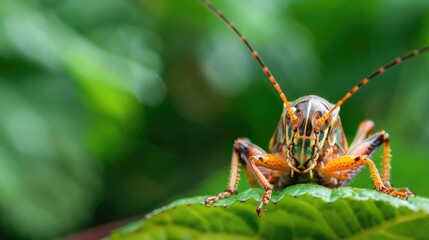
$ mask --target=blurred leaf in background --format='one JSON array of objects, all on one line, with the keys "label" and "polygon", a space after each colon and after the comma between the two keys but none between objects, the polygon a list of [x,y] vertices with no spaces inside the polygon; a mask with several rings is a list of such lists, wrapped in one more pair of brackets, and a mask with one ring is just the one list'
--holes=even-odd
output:
[{"label": "blurred leaf in background", "polygon": [[[213,194],[223,190],[227,182],[232,144],[237,137],[247,137],[262,147],[267,146],[282,111],[281,101],[248,51],[231,30],[197,0],[127,0],[64,1],[60,0],[5,0],[0,5],[0,218],[2,229],[0,237],[34,239],[50,238],[132,216],[141,215],[180,196],[199,194]],[[337,101],[358,81],[388,61],[409,51],[429,44],[429,2],[425,0],[398,1],[294,0],[249,0],[245,3],[237,0],[212,0],[246,36],[272,70],[290,100],[309,94],[319,95],[333,102]],[[426,149],[429,139],[427,102],[429,86],[428,56],[421,56],[391,70],[373,81],[342,106],[341,115],[346,134],[350,142],[360,121],[373,118],[377,130],[385,130],[391,135],[392,151],[392,182],[398,187],[407,186],[421,196],[429,196],[425,171],[429,166]],[[365,170],[352,185],[371,188],[369,175]],[[248,187],[243,178],[239,189]]]},{"label": "blurred leaf in background", "polygon": [[152,106],[159,104],[166,90],[159,76],[161,61],[158,55],[152,48],[156,48],[157,38],[150,30],[151,20],[145,21],[144,15],[131,2],[115,1],[3,1],[0,10],[0,161],[0,201],[2,222],[6,229],[4,235],[37,238],[53,237],[77,227],[85,226],[91,220],[96,203],[100,198],[103,185],[103,164],[116,161],[130,146],[144,119],[142,103]]}]

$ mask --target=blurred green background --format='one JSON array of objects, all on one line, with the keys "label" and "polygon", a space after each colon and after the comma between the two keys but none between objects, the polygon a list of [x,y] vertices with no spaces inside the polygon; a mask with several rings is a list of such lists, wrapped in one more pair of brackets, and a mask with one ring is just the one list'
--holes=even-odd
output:
[{"label": "blurred green background", "polygon": [[[0,11],[0,238],[42,239],[53,238],[122,219],[142,215],[179,197],[218,193],[226,188],[233,140],[239,137],[247,137],[265,149],[282,112],[282,103],[256,62],[231,30],[197,0],[72,0],[2,0]],[[429,0],[364,0],[358,1],[336,0],[213,0],[247,37],[271,69],[290,100],[309,94],[319,95],[333,102],[339,100],[354,84],[385,63],[412,50],[429,44]],[[385,130],[391,135],[392,151],[392,181],[395,186],[408,187],[419,195],[429,197],[427,148],[429,141],[429,55],[423,55],[391,70],[373,81],[343,105],[341,112],[343,126],[350,143],[359,123],[365,119],[375,120],[377,130]],[[352,186],[372,188],[369,173],[365,169],[354,182]],[[240,188],[247,187],[244,176]],[[380,156],[373,158],[379,164]]]}]

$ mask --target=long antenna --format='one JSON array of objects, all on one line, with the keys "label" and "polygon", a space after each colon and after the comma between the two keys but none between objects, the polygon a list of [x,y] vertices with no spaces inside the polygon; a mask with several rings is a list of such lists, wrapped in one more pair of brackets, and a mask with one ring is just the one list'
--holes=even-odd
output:
[{"label": "long antenna", "polygon": [[250,44],[245,37],[241,34],[233,23],[229,21],[221,11],[217,8],[208,0],[201,0],[203,4],[207,6],[210,9],[221,19],[239,36],[241,40],[247,47],[250,51],[252,55],[258,62],[262,68],[263,72],[268,76],[268,78],[275,88],[287,109],[288,114],[292,122],[295,124],[299,121],[297,117],[291,108],[289,103],[285,95],[282,91],[279,85],[271,73],[269,69],[264,63],[259,55]]},{"label": "long antenna", "polygon": [[336,109],[340,106],[355,93],[363,86],[367,84],[370,80],[377,76],[382,74],[387,70],[392,67],[396,65],[398,65],[404,61],[410,59],[423,53],[427,51],[429,51],[429,46],[425,47],[417,50],[415,50],[401,57],[397,58],[384,66],[380,68],[367,77],[363,79],[360,83],[354,86],[342,99],[338,101],[335,105],[329,112],[325,114],[320,118],[317,120],[316,124],[319,130],[322,126],[329,118],[335,109]]}]

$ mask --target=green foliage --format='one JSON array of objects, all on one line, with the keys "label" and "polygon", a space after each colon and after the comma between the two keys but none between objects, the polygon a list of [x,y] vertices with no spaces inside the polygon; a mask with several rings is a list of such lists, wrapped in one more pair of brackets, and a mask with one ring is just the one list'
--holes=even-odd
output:
[{"label": "green foliage", "polygon": [[263,193],[262,189],[250,189],[229,198],[217,202],[214,207],[207,208],[203,204],[204,196],[178,200],[149,214],[145,219],[126,226],[112,233],[110,239],[247,239],[395,239],[420,239],[426,236],[429,225],[429,199],[418,197],[402,200],[372,190],[353,188],[340,188],[332,190],[318,185],[293,185],[280,192],[273,192],[272,203],[267,205],[267,213],[260,217],[256,215],[255,208]]},{"label": "green foliage", "polygon": [[[121,9],[131,16],[134,5],[118,1],[92,1],[98,7],[92,8],[83,1],[73,1],[68,4],[53,5],[47,1],[12,0],[2,1],[0,10],[0,199],[1,223],[17,235],[33,238],[51,238],[90,221],[96,200],[102,188],[102,174],[104,162],[114,162],[123,154],[127,141],[143,121],[143,103],[150,105],[157,104],[163,98],[164,86],[158,75],[157,56],[147,45],[148,32],[136,28],[139,18],[104,23],[103,28],[85,30],[90,22],[80,25],[74,17],[68,18],[78,6],[80,17],[88,15],[91,22],[115,14]],[[119,47],[122,36],[139,46],[130,51],[126,45]],[[104,45],[106,41],[118,41],[116,45]],[[103,14],[99,15],[99,8],[103,8]],[[148,56],[140,57],[142,52]],[[147,57],[153,59],[150,64]],[[82,8],[82,3],[88,7]]]}]

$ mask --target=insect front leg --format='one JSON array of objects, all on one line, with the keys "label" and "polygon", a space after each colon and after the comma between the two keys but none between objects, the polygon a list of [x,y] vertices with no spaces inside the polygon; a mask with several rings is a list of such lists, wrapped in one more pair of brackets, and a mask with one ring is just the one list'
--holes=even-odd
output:
[{"label": "insect front leg", "polygon": [[249,157],[250,168],[263,188],[266,190],[256,210],[258,217],[266,211],[261,208],[270,202],[273,186],[267,179],[261,171],[261,167],[273,170],[279,172],[283,175],[287,171],[291,170],[287,163],[285,159],[279,156],[272,154],[260,154],[254,155]]},{"label": "insect front leg", "polygon": [[[359,140],[353,142],[352,147],[348,152],[347,155],[339,157],[330,161],[322,168],[319,171],[328,175],[343,171],[351,170],[363,165],[368,165],[373,179],[373,183],[378,191],[383,192],[396,197],[405,198],[415,195],[407,189],[399,190],[391,186],[389,177],[390,167],[390,150],[389,135],[383,131],[380,131],[375,134],[363,140],[357,139]],[[369,157],[373,155],[374,153],[382,144],[383,146],[382,175],[380,175],[374,163]],[[373,131],[370,122],[363,122],[359,129],[363,131],[364,130]],[[363,137],[364,133],[358,131],[357,136]],[[353,171],[351,171],[351,175],[349,172],[349,177],[353,177]]]},{"label": "insect front leg", "polygon": [[255,177],[249,168],[249,157],[253,155],[266,153],[262,149],[252,143],[248,139],[244,138],[240,138],[235,141],[231,161],[231,165],[229,181],[227,189],[223,192],[220,193],[215,196],[210,197],[205,200],[205,205],[208,206],[218,201],[218,200],[226,198],[232,195],[237,193],[238,182],[240,178],[239,173],[239,165],[242,165],[249,181],[251,187],[257,187],[258,185],[257,181]]},{"label": "insect front leg", "polygon": [[349,170],[364,165],[368,165],[371,175],[373,179],[373,183],[376,189],[381,192],[388,194],[392,196],[397,197],[404,199],[408,197],[414,195],[407,189],[401,189],[401,190],[394,188],[389,185],[384,184],[373,161],[365,155],[345,155],[347,156],[342,156],[335,159],[327,163],[323,169],[322,173],[326,172],[327,174],[334,172]]},{"label": "insect front leg", "polygon": [[282,175],[285,171],[290,170],[285,160],[277,155],[268,154],[245,138],[242,138],[235,141],[232,157],[230,177],[227,190],[212,197],[207,198],[205,201],[206,207],[221,199],[226,198],[236,193],[239,177],[238,167],[240,163],[244,168],[245,172],[250,182],[251,187],[257,187],[258,183],[266,190],[259,205],[256,210],[259,216],[263,213],[262,206],[267,204],[270,200],[273,187],[270,181],[274,181],[276,177]]}]

